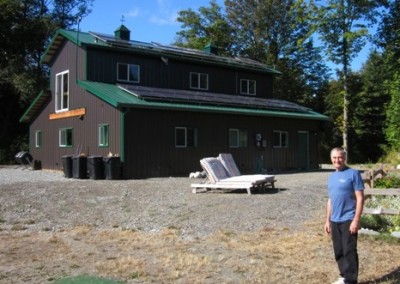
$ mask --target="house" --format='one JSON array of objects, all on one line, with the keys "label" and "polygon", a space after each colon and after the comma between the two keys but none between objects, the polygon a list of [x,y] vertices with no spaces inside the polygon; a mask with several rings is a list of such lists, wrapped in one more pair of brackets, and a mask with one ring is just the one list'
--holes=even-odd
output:
[{"label": "house", "polygon": [[46,169],[62,169],[62,156],[70,154],[78,154],[106,156],[111,153],[120,157],[123,166],[123,177],[127,179],[168,176],[186,176],[191,172],[200,170],[199,160],[204,157],[215,156],[222,152],[231,152],[243,173],[252,173],[264,170],[315,169],[319,167],[318,156],[318,133],[327,117],[297,104],[273,98],[273,81],[279,72],[261,63],[245,58],[231,58],[219,56],[211,44],[203,50],[196,50],[155,43],[145,43],[130,39],[130,32],[123,24],[112,36],[99,33],[57,30],[41,61],[50,67],[50,88],[41,92],[33,101],[19,121],[30,124],[30,153]]}]

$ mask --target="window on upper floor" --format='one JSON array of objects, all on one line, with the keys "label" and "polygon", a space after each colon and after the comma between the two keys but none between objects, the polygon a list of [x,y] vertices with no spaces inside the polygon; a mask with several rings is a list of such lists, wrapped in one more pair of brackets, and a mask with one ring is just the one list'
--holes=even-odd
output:
[{"label": "window on upper floor", "polygon": [[41,130],[37,130],[35,133],[35,147],[38,148],[42,146],[42,132]]},{"label": "window on upper floor", "polygon": [[190,75],[190,88],[193,89],[208,90],[208,74],[204,73],[199,73],[191,72]]},{"label": "window on upper floor", "polygon": [[273,147],[279,148],[282,147],[288,147],[289,141],[288,131],[273,131]]},{"label": "window on upper floor", "polygon": [[175,130],[175,146],[176,148],[197,147],[197,130],[196,128],[182,127],[176,127]]},{"label": "window on upper floor", "polygon": [[59,131],[59,147],[72,147],[73,145],[73,129],[71,128],[61,128]]},{"label": "window on upper floor", "polygon": [[98,146],[103,147],[107,147],[109,144],[109,125],[107,124],[100,124],[98,127]]},{"label": "window on upper floor", "polygon": [[69,106],[69,71],[66,71],[56,74],[55,87],[55,108],[56,112],[68,110]]},{"label": "window on upper floor", "polygon": [[243,129],[229,129],[229,147],[232,148],[242,148],[247,147],[248,143],[247,132],[247,130]]},{"label": "window on upper floor", "polygon": [[122,63],[118,63],[117,66],[117,80],[120,81],[134,83],[139,83],[140,81],[140,66],[138,65]]},{"label": "window on upper floor", "polygon": [[255,80],[241,79],[240,82],[240,94],[249,95],[256,95],[256,82]]}]

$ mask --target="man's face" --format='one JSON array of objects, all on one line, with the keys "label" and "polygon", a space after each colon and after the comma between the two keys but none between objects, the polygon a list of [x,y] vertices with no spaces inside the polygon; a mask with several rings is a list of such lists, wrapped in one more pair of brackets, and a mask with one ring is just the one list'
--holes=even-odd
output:
[{"label": "man's face", "polygon": [[340,170],[344,168],[345,166],[346,159],[344,155],[343,155],[341,151],[336,151],[336,150],[331,153],[331,159],[332,163],[337,170]]}]

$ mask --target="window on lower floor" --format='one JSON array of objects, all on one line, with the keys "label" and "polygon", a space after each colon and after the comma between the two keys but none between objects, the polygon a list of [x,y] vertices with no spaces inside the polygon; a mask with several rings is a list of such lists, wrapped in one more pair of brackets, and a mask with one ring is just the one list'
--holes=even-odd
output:
[{"label": "window on lower floor", "polygon": [[41,130],[37,130],[35,133],[35,147],[39,148],[40,147],[42,146],[42,132]]},{"label": "window on lower floor", "polygon": [[63,128],[59,130],[59,146],[62,147],[72,147],[73,143],[73,129],[71,128]]},{"label": "window on lower floor", "polygon": [[288,132],[286,131],[274,131],[273,134],[273,147],[288,147],[289,139]]},{"label": "window on lower floor", "polygon": [[107,124],[100,124],[98,127],[98,146],[103,147],[107,147],[109,144],[109,125]]},{"label": "window on lower floor", "polygon": [[196,128],[182,127],[176,127],[175,130],[175,147],[179,148],[192,147],[197,147],[197,130]]},{"label": "window on lower floor", "polygon": [[229,129],[229,147],[232,148],[236,148],[247,147],[248,145],[248,143],[247,130],[241,129]]},{"label": "window on lower floor", "polygon": [[255,80],[241,79],[240,82],[240,93],[246,95],[256,95],[256,82]]}]

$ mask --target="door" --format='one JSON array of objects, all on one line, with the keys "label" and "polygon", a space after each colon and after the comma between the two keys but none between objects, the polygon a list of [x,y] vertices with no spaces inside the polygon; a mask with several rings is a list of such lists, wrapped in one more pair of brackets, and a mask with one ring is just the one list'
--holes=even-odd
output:
[{"label": "door", "polygon": [[303,169],[304,170],[309,169],[309,133],[305,131],[299,131],[298,134],[298,165],[299,169]]}]

